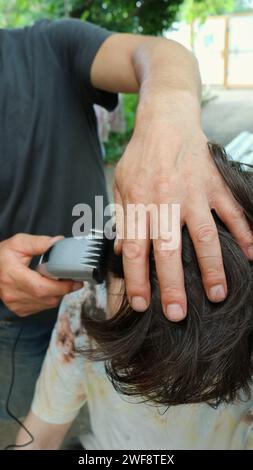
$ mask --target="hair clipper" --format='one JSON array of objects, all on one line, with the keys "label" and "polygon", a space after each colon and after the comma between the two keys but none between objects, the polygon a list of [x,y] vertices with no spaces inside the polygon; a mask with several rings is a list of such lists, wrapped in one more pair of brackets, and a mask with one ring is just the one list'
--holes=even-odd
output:
[{"label": "hair clipper", "polygon": [[89,281],[94,280],[98,283],[102,282],[101,276],[99,268],[100,267],[104,250],[104,232],[92,228],[91,234],[85,237],[80,237],[66,238],[57,242],[42,255],[36,269],[39,273],[47,277],[60,280],[61,279],[67,279],[75,281]]}]

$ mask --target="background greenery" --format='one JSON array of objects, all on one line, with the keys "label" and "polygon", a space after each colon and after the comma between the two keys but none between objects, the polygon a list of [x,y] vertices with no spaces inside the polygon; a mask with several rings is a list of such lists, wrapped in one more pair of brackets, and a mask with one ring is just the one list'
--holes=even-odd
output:
[{"label": "background greenery", "polygon": [[87,20],[100,24],[112,30],[116,30],[132,32],[140,32],[146,34],[160,34],[169,27],[176,18],[182,18],[190,22],[196,18],[204,19],[211,14],[220,14],[235,11],[243,11],[252,8],[252,0],[0,0],[0,27],[16,27],[29,24],[38,19],[43,18],[58,18],[64,16],[70,16]]},{"label": "background greenery", "polygon": [[113,163],[117,161],[123,153],[126,146],[130,139],[133,130],[135,118],[135,114],[137,103],[137,95],[129,94],[128,95],[124,95],[123,99],[124,111],[126,123],[126,132],[120,133],[111,132],[109,136],[108,142],[104,143],[106,152],[105,163]]},{"label": "background greenery", "polygon": [[[54,19],[68,16],[90,21],[115,31],[130,32],[157,35],[162,35],[172,24],[176,20],[183,20],[189,23],[198,18],[203,22],[209,14],[220,14],[235,11],[245,11],[252,6],[252,0],[125,0],[8,0],[0,0],[0,27],[19,27],[28,25],[39,19],[44,18]],[[126,122],[126,132],[122,134],[111,133],[108,143],[105,144],[107,157],[107,162],[113,162],[121,156],[132,132],[137,100],[136,96],[128,95],[123,97]]]},{"label": "background greenery", "polygon": [[70,16],[87,20],[94,22],[113,30],[137,32],[143,32],[147,34],[158,34],[168,27],[175,18],[179,7],[184,0],[129,0],[125,1],[121,0],[30,0],[0,0],[0,10],[3,14],[1,23],[5,26],[20,26],[31,22],[41,17],[56,18],[63,16]]}]

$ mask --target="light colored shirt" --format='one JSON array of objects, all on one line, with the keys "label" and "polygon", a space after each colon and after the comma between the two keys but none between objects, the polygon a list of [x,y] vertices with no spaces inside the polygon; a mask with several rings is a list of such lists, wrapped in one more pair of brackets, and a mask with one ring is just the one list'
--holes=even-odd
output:
[{"label": "light colored shirt", "polygon": [[83,405],[87,402],[89,410],[92,432],[81,436],[81,442],[86,449],[154,450],[199,449],[253,449],[253,400],[221,405],[216,410],[205,404],[173,406],[166,410],[149,404],[138,403],[138,399],[134,399],[118,394],[107,377],[103,363],[89,362],[78,350],[88,344],[89,340],[81,325],[81,311],[82,305],[95,315],[101,309],[105,309],[106,292],[104,286],[94,286],[85,282],[85,287],[79,291],[65,296],[60,308],[58,318],[37,385],[32,407],[33,413],[46,422],[57,424],[65,423],[74,419]]}]

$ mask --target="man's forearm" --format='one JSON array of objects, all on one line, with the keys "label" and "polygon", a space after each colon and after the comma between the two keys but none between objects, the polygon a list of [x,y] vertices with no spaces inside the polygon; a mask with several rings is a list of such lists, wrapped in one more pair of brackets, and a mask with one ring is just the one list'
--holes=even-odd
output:
[{"label": "man's forearm", "polygon": [[133,50],[133,63],[137,80],[141,88],[151,85],[156,89],[158,84],[160,91],[173,90],[188,92],[194,97],[200,100],[201,94],[201,82],[197,60],[193,54],[183,46],[174,41],[163,38],[146,38],[141,45]]},{"label": "man's forearm", "polygon": [[141,101],[144,102],[146,96],[164,97],[165,95],[170,96],[177,93],[183,94],[194,102],[198,109],[201,91],[201,82],[197,60],[191,52],[183,46],[176,42],[168,39],[162,38],[129,34],[116,34],[109,37],[100,48],[93,62],[91,73],[91,80],[94,86],[101,89],[113,92],[134,93],[140,92]]},{"label": "man's forearm", "polygon": [[175,120],[180,119],[190,113],[191,117],[190,122],[195,122],[198,126],[200,123],[200,112],[201,82],[197,60],[193,54],[178,43],[162,38],[153,38],[149,41],[145,41],[133,52],[133,64],[137,80],[139,84],[139,104],[136,119],[142,123],[145,118],[149,119],[150,115],[159,117],[159,119],[168,117],[168,122]]}]

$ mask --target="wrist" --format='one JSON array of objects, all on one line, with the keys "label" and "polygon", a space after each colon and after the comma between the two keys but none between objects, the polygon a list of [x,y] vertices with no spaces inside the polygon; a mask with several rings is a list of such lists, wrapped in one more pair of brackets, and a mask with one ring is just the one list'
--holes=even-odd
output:
[{"label": "wrist", "polygon": [[180,128],[183,129],[201,128],[200,113],[201,110],[199,100],[197,94],[195,95],[187,90],[183,90],[175,89],[165,90],[163,86],[157,84],[155,87],[153,83],[143,87],[140,92],[140,96],[136,114],[135,131],[145,128],[158,121],[160,123],[165,122],[167,126]]}]

